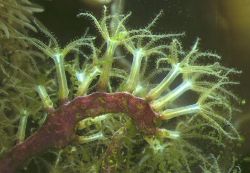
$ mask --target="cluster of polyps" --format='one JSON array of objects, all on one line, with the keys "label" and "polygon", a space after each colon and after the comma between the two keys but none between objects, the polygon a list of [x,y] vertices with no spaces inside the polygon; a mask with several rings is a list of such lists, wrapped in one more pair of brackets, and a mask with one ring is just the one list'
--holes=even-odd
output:
[{"label": "cluster of polyps", "polygon": [[[238,133],[232,125],[229,120],[234,109],[230,103],[230,97],[236,98],[231,92],[226,89],[227,85],[236,84],[236,82],[231,82],[228,76],[238,71],[221,66],[218,62],[210,62],[221,58],[213,53],[199,51],[197,40],[190,51],[185,52],[177,38],[179,35],[153,34],[150,30],[158,16],[149,25],[142,29],[128,30],[123,24],[130,15],[110,16],[106,16],[106,9],[102,18],[99,22],[95,17],[88,13],[79,14],[79,16],[86,16],[90,18],[94,21],[96,27],[103,38],[104,44],[99,48],[93,44],[94,38],[82,38],[69,43],[65,48],[61,49],[56,41],[51,34],[44,30],[44,33],[52,39],[49,46],[34,38],[24,38],[32,43],[49,57],[53,59],[55,64],[59,90],[59,102],[65,102],[69,100],[69,93],[68,84],[70,81],[66,79],[65,65],[70,68],[69,73],[75,77],[76,93],[75,97],[87,95],[94,91],[109,92],[127,92],[145,101],[152,109],[156,113],[155,122],[156,130],[154,134],[150,136],[147,135],[143,138],[148,142],[150,147],[155,151],[171,150],[172,145],[171,141],[183,141],[187,138],[200,138],[212,141],[223,145],[223,138],[235,139],[239,138]],[[75,61],[73,65],[65,61],[67,54],[72,51],[80,54],[84,54],[80,48],[83,46],[89,47],[92,51],[92,54],[88,56],[85,64],[81,68],[78,61]],[[53,110],[53,104],[44,86],[38,85],[36,88],[43,102],[45,109]],[[86,119],[80,122],[78,128],[83,129],[92,124],[97,124],[106,119],[110,118],[110,114],[106,114],[93,118]],[[98,133],[88,136],[83,136],[79,137],[79,142],[86,143],[95,140],[101,140],[106,139],[104,132],[100,131]],[[114,67],[114,62],[132,56],[132,62],[130,70]],[[190,104],[180,106],[176,103],[182,96],[189,92],[195,96],[196,101]],[[177,124],[174,129],[168,129],[163,123],[157,127],[159,121],[163,122],[178,118]],[[153,78],[160,72],[166,76],[158,83],[152,84],[150,78]],[[194,152],[202,159],[195,147],[185,143],[186,146],[175,152],[181,152],[185,147]],[[215,132],[210,136],[204,134],[204,127]],[[119,78],[120,83],[114,85],[111,81],[115,78]],[[116,25],[108,26],[111,19]],[[163,43],[167,40],[174,37],[170,43]],[[140,111],[140,105],[134,105],[134,106]],[[198,128],[203,130],[200,134]],[[122,109],[121,112],[127,112]]]}]

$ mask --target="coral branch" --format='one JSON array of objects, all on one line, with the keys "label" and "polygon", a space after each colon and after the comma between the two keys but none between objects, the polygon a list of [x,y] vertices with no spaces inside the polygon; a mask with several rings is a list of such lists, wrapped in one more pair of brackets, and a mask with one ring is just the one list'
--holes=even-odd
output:
[{"label": "coral branch", "polygon": [[137,126],[143,133],[148,134],[153,134],[157,131],[154,123],[154,119],[159,115],[153,111],[148,103],[142,99],[134,96],[130,94],[121,92],[119,93],[104,93],[100,92],[98,93],[94,93],[90,95],[82,97],[76,97],[75,99],[60,106],[58,109],[51,113],[45,125],[39,129],[36,133],[31,136],[22,143],[17,145],[8,153],[0,160],[0,173],[14,173],[18,169],[30,158],[47,150],[51,148],[61,148],[66,146],[74,139],[75,133],[75,127],[77,122],[87,117],[94,117],[102,114],[109,113],[124,113],[131,117],[134,121]]}]

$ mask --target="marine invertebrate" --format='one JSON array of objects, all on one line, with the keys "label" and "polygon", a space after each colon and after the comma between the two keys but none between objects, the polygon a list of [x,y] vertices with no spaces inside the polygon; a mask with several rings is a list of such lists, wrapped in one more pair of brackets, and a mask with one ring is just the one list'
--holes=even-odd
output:
[{"label": "marine invertebrate", "polygon": [[[59,149],[58,153],[54,150],[55,162],[49,165],[49,171],[74,172],[190,172],[197,169],[205,168],[209,170],[212,166],[208,158],[210,153],[218,154],[212,150],[208,152],[197,144],[207,141],[213,146],[224,147],[226,143],[239,139],[239,134],[230,121],[234,109],[229,100],[238,98],[227,89],[228,85],[238,84],[230,79],[230,75],[240,73],[237,71],[220,65],[217,61],[221,58],[213,53],[199,51],[198,39],[188,52],[183,49],[177,34],[154,34],[150,29],[155,23],[159,15],[149,24],[145,27],[140,29],[129,29],[125,26],[125,22],[130,15],[108,15],[105,7],[103,17],[99,20],[89,13],[81,13],[78,17],[85,16],[93,21],[103,40],[101,46],[96,45],[93,37],[84,37],[76,40],[61,48],[54,36],[43,27],[39,29],[50,39],[48,45],[35,38],[25,37],[19,37],[38,48],[44,55],[51,58],[55,63],[45,66],[53,70],[48,70],[43,80],[35,80],[18,66],[12,67],[18,69],[31,84],[22,90],[32,87],[36,89],[48,116],[47,121],[36,126],[41,128],[25,140],[26,135],[20,133],[21,142],[1,157],[0,164],[0,172],[13,172],[20,168],[27,160],[51,149]],[[119,60],[126,58],[131,61],[131,69],[119,67]],[[23,116],[27,118],[28,113],[43,115],[41,106],[35,110],[23,111]],[[19,126],[21,132],[27,131],[27,123],[23,120]],[[180,102],[185,95],[191,95],[193,100]],[[23,95],[37,99],[32,90]],[[115,50],[120,46],[123,56],[118,57]],[[111,29],[109,24],[110,20],[117,21],[115,26]],[[44,69],[40,67],[34,75],[39,76]],[[54,72],[58,78],[49,79]],[[44,117],[40,117],[34,120],[38,122]],[[34,107],[29,100],[28,107]],[[54,94],[58,90],[58,98]]]}]

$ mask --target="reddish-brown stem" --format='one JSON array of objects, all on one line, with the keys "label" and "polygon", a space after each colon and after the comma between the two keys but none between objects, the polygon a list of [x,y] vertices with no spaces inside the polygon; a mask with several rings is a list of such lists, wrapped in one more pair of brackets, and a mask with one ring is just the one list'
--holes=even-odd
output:
[{"label": "reddish-brown stem", "polygon": [[47,150],[51,148],[61,148],[66,146],[74,139],[75,135],[75,127],[77,122],[87,117],[94,117],[102,114],[109,113],[124,113],[131,117],[134,121],[140,131],[146,134],[154,134],[156,130],[154,119],[159,116],[153,111],[148,103],[144,100],[127,93],[122,92],[118,93],[108,93],[100,92],[98,93],[94,93],[90,95],[82,97],[78,97],[73,100],[62,105],[59,108],[53,112],[51,112],[47,121],[37,132],[28,138],[22,143],[17,145],[13,148],[5,155],[4,155],[0,161],[0,173],[14,173],[17,169],[21,168],[26,161],[30,158]]}]

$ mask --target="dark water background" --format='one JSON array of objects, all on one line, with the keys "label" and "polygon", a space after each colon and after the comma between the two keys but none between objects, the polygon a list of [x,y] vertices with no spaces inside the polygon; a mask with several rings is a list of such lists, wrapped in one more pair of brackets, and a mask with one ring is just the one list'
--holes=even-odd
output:
[{"label": "dark water background", "polygon": [[[129,20],[128,25],[132,27],[137,27],[144,26],[162,9],[165,13],[160,19],[158,23],[154,28],[154,32],[173,33],[185,32],[186,36],[182,39],[184,43],[185,48],[189,48],[193,44],[197,37],[201,38],[200,48],[204,50],[209,50],[217,53],[223,57],[222,62],[225,66],[234,67],[243,71],[242,75],[236,77],[235,79],[240,81],[241,84],[235,87],[234,90],[247,103],[241,106],[243,112],[235,116],[235,121],[236,125],[240,130],[245,139],[245,141],[242,146],[238,151],[241,156],[239,163],[241,165],[243,173],[250,173],[250,162],[246,161],[245,157],[250,157],[250,80],[250,0],[126,0],[124,12],[132,11],[132,15]],[[82,18],[76,18],[77,13],[88,11],[100,16],[102,11],[102,7],[91,7],[78,0],[33,0],[45,8],[45,12],[38,15],[37,16],[44,24],[59,39],[62,44],[66,43],[73,39],[82,36],[87,27],[91,26],[90,21]],[[94,34],[95,30],[91,28],[90,33]]]}]

